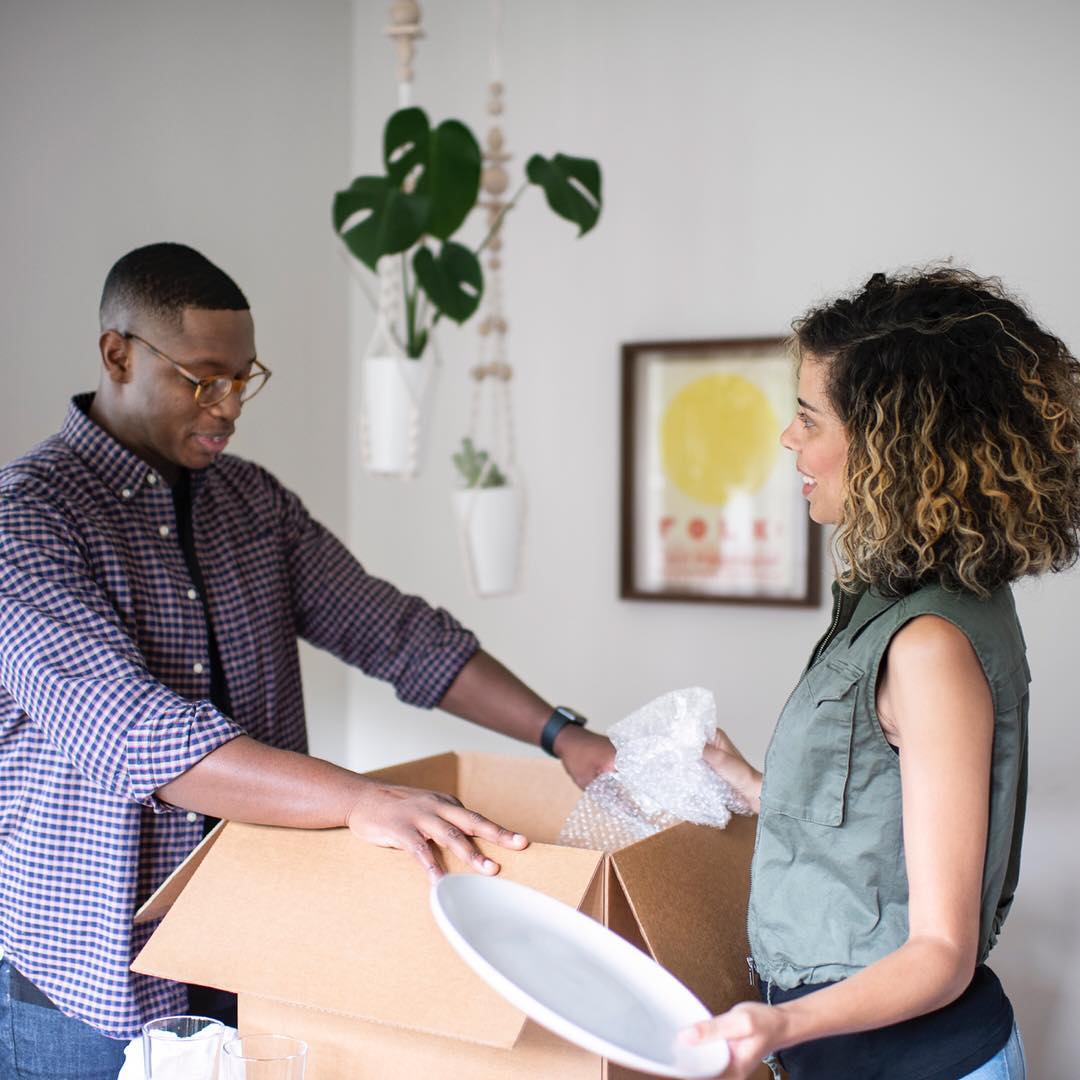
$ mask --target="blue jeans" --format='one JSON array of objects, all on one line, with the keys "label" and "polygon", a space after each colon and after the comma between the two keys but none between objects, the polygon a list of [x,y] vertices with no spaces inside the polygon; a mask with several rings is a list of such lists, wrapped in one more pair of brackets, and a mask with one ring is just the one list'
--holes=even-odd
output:
[{"label": "blue jeans", "polygon": [[966,1076],[963,1080],[1026,1080],[1026,1065],[1022,1040],[1018,1027],[1014,1024],[1012,1033],[1008,1041],[1001,1051],[986,1063]]},{"label": "blue jeans", "polygon": [[0,960],[0,1076],[5,1080],[115,1080],[123,1063],[126,1041],[107,1038],[80,1020],[66,1016],[57,1009],[12,998],[12,969],[7,960]]}]

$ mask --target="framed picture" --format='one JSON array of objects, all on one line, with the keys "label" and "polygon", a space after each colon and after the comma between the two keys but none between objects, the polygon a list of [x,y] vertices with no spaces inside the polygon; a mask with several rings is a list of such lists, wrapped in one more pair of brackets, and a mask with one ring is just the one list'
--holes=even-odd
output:
[{"label": "framed picture", "polygon": [[820,528],[810,520],[792,455],[778,441],[796,408],[796,377],[785,339],[763,339],[630,343],[622,348],[622,441],[621,596],[629,599],[699,601],[814,606],[819,602]]}]

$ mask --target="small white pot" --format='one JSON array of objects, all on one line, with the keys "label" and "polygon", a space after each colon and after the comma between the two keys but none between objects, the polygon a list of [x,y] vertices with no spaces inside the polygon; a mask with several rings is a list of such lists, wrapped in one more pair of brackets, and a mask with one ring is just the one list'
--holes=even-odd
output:
[{"label": "small white pot", "polygon": [[456,491],[453,496],[466,563],[472,587],[478,595],[487,596],[509,593],[517,589],[520,576],[525,504],[521,488],[512,485],[502,487]]},{"label": "small white pot", "polygon": [[370,473],[411,477],[419,473],[427,437],[428,415],[436,367],[428,354],[418,360],[391,356],[364,356],[361,361],[361,379],[365,466]]}]

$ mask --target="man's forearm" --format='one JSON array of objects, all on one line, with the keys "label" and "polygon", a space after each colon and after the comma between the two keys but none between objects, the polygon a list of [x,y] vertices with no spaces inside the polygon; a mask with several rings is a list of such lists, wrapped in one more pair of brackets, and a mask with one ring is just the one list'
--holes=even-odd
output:
[{"label": "man's forearm", "polygon": [[538,744],[542,730],[552,711],[552,706],[533,691],[498,661],[484,651],[478,651],[464,666],[440,702],[440,707],[449,713],[527,743]]},{"label": "man's forearm", "polygon": [[345,826],[348,813],[372,782],[346,769],[303,754],[273,748],[242,735],[214,750],[184,773],[156,791],[159,798],[175,806],[224,819],[298,828],[327,828]]},{"label": "man's forearm", "polygon": [[[552,713],[552,706],[490,655],[480,650],[464,666],[440,703],[443,709],[455,715],[529,744],[538,745],[544,728]],[[565,724],[555,737],[552,749],[578,787],[584,788],[601,773],[614,767],[615,749],[606,737],[573,724]]]},{"label": "man's forearm", "polygon": [[445,872],[433,846],[454,852],[468,867],[485,874],[497,873],[500,865],[477,848],[472,838],[479,837],[512,851],[527,847],[527,839],[463,807],[456,798],[437,792],[374,781],[319,759],[268,747],[243,735],[217,748],[176,779],[158,789],[157,796],[174,805],[229,820],[286,827],[315,829],[347,826],[358,838],[374,845],[399,849],[415,857],[434,882]]}]

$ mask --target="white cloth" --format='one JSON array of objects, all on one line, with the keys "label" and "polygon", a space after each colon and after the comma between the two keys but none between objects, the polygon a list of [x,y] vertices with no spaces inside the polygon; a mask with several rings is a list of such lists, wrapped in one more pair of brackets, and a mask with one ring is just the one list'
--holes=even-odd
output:
[{"label": "white cloth", "polygon": [[[189,1056],[190,1048],[184,1045],[185,1041],[174,1036],[170,1041],[168,1035],[156,1036],[162,1047],[169,1047],[164,1053],[156,1054],[153,1080],[193,1080],[188,1062],[191,1060]],[[130,1041],[125,1048],[125,1060],[116,1080],[147,1080],[144,1062],[143,1039],[139,1037]],[[225,1027],[218,1043],[218,1050],[238,1034],[235,1028]],[[175,1052],[171,1045],[175,1041]]]}]

